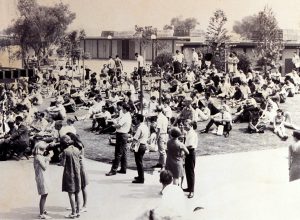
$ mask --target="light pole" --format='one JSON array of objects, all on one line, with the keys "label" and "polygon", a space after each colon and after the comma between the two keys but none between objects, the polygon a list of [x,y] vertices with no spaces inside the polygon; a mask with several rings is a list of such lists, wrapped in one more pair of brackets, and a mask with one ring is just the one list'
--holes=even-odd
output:
[{"label": "light pole", "polygon": [[109,34],[107,38],[110,42],[110,56],[112,56],[112,36],[110,35]]},{"label": "light pole", "polygon": [[157,38],[155,34],[153,34],[151,35],[152,49],[152,62],[153,64],[154,56],[154,42],[153,41],[157,39],[155,38]]}]

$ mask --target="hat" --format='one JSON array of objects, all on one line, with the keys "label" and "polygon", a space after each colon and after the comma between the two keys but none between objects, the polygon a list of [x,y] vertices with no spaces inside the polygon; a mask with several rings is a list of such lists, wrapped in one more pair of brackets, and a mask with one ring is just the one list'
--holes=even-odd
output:
[{"label": "hat", "polygon": [[182,134],[179,128],[178,127],[174,127],[170,129],[170,135],[175,138],[180,137]]}]

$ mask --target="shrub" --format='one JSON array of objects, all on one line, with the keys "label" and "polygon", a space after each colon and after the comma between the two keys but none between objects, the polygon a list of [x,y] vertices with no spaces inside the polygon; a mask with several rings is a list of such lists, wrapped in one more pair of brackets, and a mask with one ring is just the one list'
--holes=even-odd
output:
[{"label": "shrub", "polygon": [[154,65],[152,66],[156,66],[159,65],[160,67],[164,67],[167,63],[171,64],[172,62],[173,57],[172,53],[166,52],[162,52],[164,53],[159,54],[154,60],[152,64]]},{"label": "shrub", "polygon": [[238,55],[237,53],[238,60],[239,58],[239,63],[237,64],[237,68],[242,70],[244,73],[248,72],[249,68],[251,67],[251,63],[252,63],[250,59],[246,54],[240,53]]}]

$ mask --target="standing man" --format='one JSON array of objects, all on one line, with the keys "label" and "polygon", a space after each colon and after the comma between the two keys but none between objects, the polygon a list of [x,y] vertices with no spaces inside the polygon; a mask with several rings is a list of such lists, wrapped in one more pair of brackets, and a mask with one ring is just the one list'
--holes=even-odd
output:
[{"label": "standing man", "polygon": [[189,192],[188,198],[193,198],[194,194],[195,176],[195,171],[196,154],[195,149],[197,148],[198,144],[198,136],[196,132],[197,126],[197,122],[193,121],[188,121],[185,128],[187,132],[185,142],[185,144],[189,152],[190,153],[186,155],[185,162],[185,168],[187,183],[187,188],[182,190],[185,192]]},{"label": "standing man", "polygon": [[[119,117],[114,123],[114,125],[116,129],[116,139],[115,154],[115,158],[113,161],[111,171],[106,174],[106,176],[109,176],[116,175],[116,173],[126,174],[127,166],[127,146],[128,134],[130,130],[132,122],[132,119],[130,113],[130,106],[124,103],[120,108],[122,112]],[[117,171],[120,161],[121,163],[121,169]]]},{"label": "standing man", "polygon": [[159,158],[158,164],[157,164],[151,168],[164,168],[166,163],[166,149],[167,145],[168,135],[167,131],[169,123],[168,119],[163,113],[163,107],[161,106],[157,106],[157,110],[158,114],[157,119],[157,141],[156,141],[158,146]]},{"label": "standing man", "polygon": [[180,73],[182,69],[182,64],[184,57],[184,55],[178,50],[176,50],[176,53],[173,58],[174,74]]},{"label": "standing man", "polygon": [[192,67],[191,65],[192,69],[193,71],[196,67],[198,63],[199,57],[196,51],[195,52],[195,48],[193,48],[192,51]]},{"label": "standing man", "polygon": [[144,67],[144,58],[140,55],[137,53],[135,53],[135,56],[137,60],[138,73],[140,80],[140,105],[141,113],[143,113],[143,82],[142,78]]},{"label": "standing man", "polygon": [[294,52],[294,54],[292,60],[292,61],[294,65],[297,70],[298,71],[299,71],[300,63],[300,58],[298,54],[296,53],[298,52]]},{"label": "standing man", "polygon": [[121,78],[121,74],[123,71],[123,67],[122,60],[118,57],[120,56],[116,55],[115,62],[116,72],[117,78],[120,82]]},{"label": "standing man", "polygon": [[116,65],[114,60],[111,55],[110,57],[109,55],[109,60],[107,65],[108,69],[108,75],[110,76],[111,82],[112,80],[113,79],[115,75],[115,71]]},{"label": "standing man", "polygon": [[123,71],[123,67],[122,60],[118,57],[120,56],[116,55],[115,62],[116,71],[118,71],[122,72]]},{"label": "standing man", "polygon": [[141,74],[143,73],[144,65],[144,60],[143,56],[139,55],[139,53],[135,53],[136,61],[137,59],[138,69],[138,73]]},{"label": "standing man", "polygon": [[133,138],[132,146],[135,146],[133,145],[137,144],[140,146],[136,149],[134,149],[135,160],[137,168],[138,176],[133,179],[132,183],[138,183],[143,184],[144,182],[144,174],[143,161],[143,157],[147,148],[146,146],[148,138],[149,138],[149,129],[145,123],[144,122],[144,116],[140,114],[137,114],[136,117],[138,127],[136,132]]}]

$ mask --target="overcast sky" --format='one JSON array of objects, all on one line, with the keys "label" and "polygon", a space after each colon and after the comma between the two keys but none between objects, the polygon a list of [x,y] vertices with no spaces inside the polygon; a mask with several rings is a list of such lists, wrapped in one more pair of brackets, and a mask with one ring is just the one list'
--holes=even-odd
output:
[{"label": "overcast sky", "polygon": [[[38,0],[40,4],[45,4],[50,5],[61,1],[70,5],[71,10],[76,13],[76,18],[70,29],[78,29],[82,28],[86,30],[87,35],[94,36],[100,35],[102,30],[133,30],[135,24],[144,26],[151,25],[160,29],[166,24],[170,23],[171,18],[178,16],[183,16],[183,18],[192,17],[197,18],[200,23],[198,28],[202,29],[206,29],[209,18],[216,9],[223,9],[228,17],[227,29],[232,30],[233,21],[239,20],[248,15],[252,15],[263,9],[266,4],[273,9],[275,13],[281,28],[290,29],[300,29],[300,0],[219,0]],[[4,28],[9,24],[11,20],[17,16],[16,4],[17,0],[0,0],[0,30]]]}]

